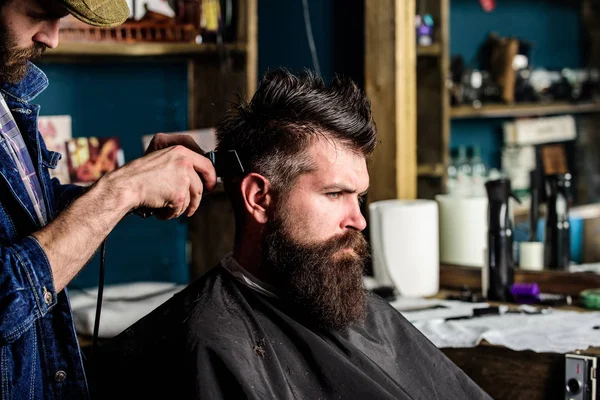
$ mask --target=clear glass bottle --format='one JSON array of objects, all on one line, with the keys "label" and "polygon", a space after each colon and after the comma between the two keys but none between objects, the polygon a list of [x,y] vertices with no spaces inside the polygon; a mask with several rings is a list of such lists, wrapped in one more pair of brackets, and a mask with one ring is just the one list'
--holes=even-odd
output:
[{"label": "clear glass bottle", "polygon": [[449,195],[456,195],[457,181],[457,167],[456,162],[457,156],[456,158],[457,153],[456,149],[452,149],[450,153],[450,160],[447,171],[447,180],[446,193]]},{"label": "clear glass bottle", "polygon": [[467,148],[464,144],[458,147],[458,154],[456,162],[457,170],[457,178],[456,193],[461,196],[470,196],[471,192],[472,182],[472,173],[471,166],[469,160],[467,156]]},{"label": "clear glass bottle", "polygon": [[481,155],[480,146],[472,146],[472,156],[470,161],[471,165],[472,186],[471,195],[477,197],[482,197],[486,196],[485,183],[487,179],[487,168],[482,159]]}]

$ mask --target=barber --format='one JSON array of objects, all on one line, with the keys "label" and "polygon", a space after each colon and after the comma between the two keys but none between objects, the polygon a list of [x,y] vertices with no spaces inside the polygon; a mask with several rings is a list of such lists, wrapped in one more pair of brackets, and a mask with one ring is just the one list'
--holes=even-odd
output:
[{"label": "barber", "polygon": [[71,185],[61,185],[56,179],[50,180],[48,169],[56,166],[58,154],[48,151],[37,129],[38,105],[30,103],[48,84],[45,74],[30,62],[46,49],[58,46],[59,20],[70,13],[88,24],[103,27],[112,27],[122,24],[130,15],[126,0],[0,0],[0,188],[0,399],[30,399],[89,398],[89,393],[72,316],[65,288],[91,258],[102,242],[121,219],[133,210],[141,207],[158,210],[157,215],[160,219],[170,219],[185,215],[190,216],[197,210],[204,190],[212,190],[216,183],[215,171],[209,160],[200,154],[197,146],[189,136],[156,135],[151,143],[147,154],[104,176],[87,189]]}]

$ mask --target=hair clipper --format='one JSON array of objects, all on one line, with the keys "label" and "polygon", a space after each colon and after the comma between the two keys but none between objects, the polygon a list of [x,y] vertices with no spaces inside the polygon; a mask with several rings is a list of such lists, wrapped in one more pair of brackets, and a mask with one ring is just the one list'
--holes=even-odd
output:
[{"label": "hair clipper", "polygon": [[[237,151],[235,150],[230,150],[226,151],[209,151],[203,155],[210,160],[214,167],[218,178],[231,178],[243,176],[250,170],[245,167]],[[146,218],[155,215],[155,210],[142,207],[132,211],[143,218]]]}]

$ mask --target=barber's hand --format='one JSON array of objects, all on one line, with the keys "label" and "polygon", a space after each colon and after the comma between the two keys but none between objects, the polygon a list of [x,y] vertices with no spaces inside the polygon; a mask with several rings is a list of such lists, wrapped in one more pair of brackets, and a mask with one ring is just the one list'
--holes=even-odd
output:
[{"label": "barber's hand", "polygon": [[213,166],[210,160],[204,156],[181,145],[176,145],[152,152],[131,162],[107,175],[108,183],[131,194],[132,208],[146,208],[160,210],[156,213],[157,219],[170,219],[178,217],[183,214],[190,216],[197,210],[205,188],[210,191],[216,186],[217,177]]},{"label": "barber's hand", "polygon": [[157,133],[152,139],[147,148],[144,154],[146,155],[155,151],[167,148],[176,145],[180,145],[185,147],[200,154],[206,154],[197,143],[190,135],[182,134],[171,134]]}]

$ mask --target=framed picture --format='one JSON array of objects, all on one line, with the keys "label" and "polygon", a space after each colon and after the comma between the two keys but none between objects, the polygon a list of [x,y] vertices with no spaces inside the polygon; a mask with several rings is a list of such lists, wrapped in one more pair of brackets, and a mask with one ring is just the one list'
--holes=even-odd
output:
[{"label": "framed picture", "polygon": [[61,183],[66,184],[71,182],[69,174],[68,164],[66,158],[66,142],[72,139],[72,121],[70,115],[61,115],[57,116],[40,116],[38,119],[38,129],[43,138],[48,150],[54,151],[61,154],[62,158],[58,163],[56,168],[49,170],[51,178],[58,178]]},{"label": "framed picture", "polygon": [[116,169],[124,164],[124,155],[118,137],[107,137],[103,138],[91,137],[81,137],[72,139],[66,143],[69,175],[72,183],[87,185],[91,184],[99,179],[103,175]]}]

